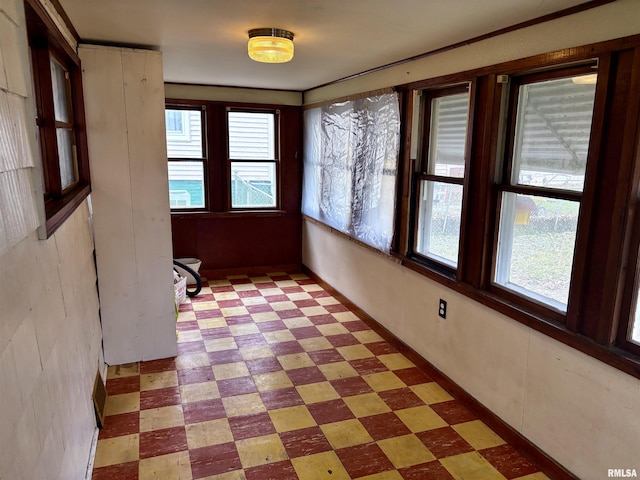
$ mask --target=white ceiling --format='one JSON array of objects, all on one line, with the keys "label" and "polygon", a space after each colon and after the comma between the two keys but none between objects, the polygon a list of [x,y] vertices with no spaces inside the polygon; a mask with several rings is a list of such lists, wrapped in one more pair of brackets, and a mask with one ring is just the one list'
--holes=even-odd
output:
[{"label": "white ceiling", "polygon": [[[442,47],[586,2],[582,0],[59,0],[82,40],[159,48],[163,53],[165,81],[171,82],[294,90],[304,90]],[[295,57],[289,64],[257,64],[248,58],[246,48],[248,29],[271,26],[286,29],[295,33]]]}]

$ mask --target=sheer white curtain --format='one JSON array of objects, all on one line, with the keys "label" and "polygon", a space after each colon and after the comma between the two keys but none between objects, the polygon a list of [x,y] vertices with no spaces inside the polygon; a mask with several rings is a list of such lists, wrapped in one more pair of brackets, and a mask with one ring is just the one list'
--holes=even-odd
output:
[{"label": "sheer white curtain", "polygon": [[302,209],[303,213],[387,253],[390,249],[393,231],[396,177],[399,149],[399,133],[400,121],[398,97],[396,93],[383,94],[341,102],[306,110],[304,116],[304,176]]}]

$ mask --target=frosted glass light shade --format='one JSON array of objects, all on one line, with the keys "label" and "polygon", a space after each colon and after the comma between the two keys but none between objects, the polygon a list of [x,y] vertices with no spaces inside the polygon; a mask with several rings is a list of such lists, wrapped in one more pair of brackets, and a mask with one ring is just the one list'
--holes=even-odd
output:
[{"label": "frosted glass light shade", "polygon": [[250,58],[256,61],[266,63],[284,63],[290,61],[293,57],[294,52],[293,33],[286,30],[271,28],[261,28],[249,30],[248,54]]}]

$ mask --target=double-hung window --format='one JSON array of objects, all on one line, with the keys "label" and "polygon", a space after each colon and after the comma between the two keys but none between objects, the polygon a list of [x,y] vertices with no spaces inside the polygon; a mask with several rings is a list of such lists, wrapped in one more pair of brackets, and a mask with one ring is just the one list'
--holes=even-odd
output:
[{"label": "double-hung window", "polygon": [[274,210],[280,207],[279,173],[280,161],[279,126],[280,113],[278,109],[231,106],[216,102],[180,100],[168,100],[165,110],[170,206],[174,213],[225,213],[235,211],[261,211]]},{"label": "double-hung window", "polygon": [[277,119],[277,112],[248,111],[229,109],[227,113],[228,164],[230,179],[231,209],[272,209],[278,206],[278,195],[277,172],[278,168]]},{"label": "double-hung window", "polygon": [[205,110],[201,108],[170,106],[165,111],[168,165],[170,207],[176,210],[204,210],[207,206],[207,152],[204,131],[205,123],[204,118]]},{"label": "double-hung window", "polygon": [[586,66],[577,69],[533,74],[514,79],[511,92],[506,158],[499,171],[497,188],[498,222],[493,279],[494,284],[518,296],[563,314],[567,312],[579,217],[584,187],[596,87],[596,75]]},{"label": "double-hung window", "polygon": [[414,187],[416,194],[416,215],[413,248],[414,254],[430,263],[437,262],[433,266],[441,265],[448,269],[456,269],[458,262],[463,199],[463,188],[466,166],[467,137],[470,99],[468,84],[458,87],[432,92],[422,92],[422,136],[419,169]]},{"label": "double-hung window", "polygon": [[[623,258],[626,263],[626,271],[623,277],[624,287],[617,330],[614,345],[640,357],[640,161],[640,134],[635,139],[635,148],[631,150],[631,166],[629,176],[632,180],[628,204],[625,210],[628,212],[627,234],[628,244],[626,251],[622,249]],[[636,125],[640,126],[640,110],[635,117]]]},{"label": "double-hung window", "polygon": [[88,194],[90,189],[90,179],[84,119],[80,61],[75,53],[56,32],[48,30],[43,19],[46,13],[33,7],[31,3],[26,3],[25,8],[32,66],[36,112],[36,124],[42,160],[43,184],[46,218],[46,228],[48,236],[58,228]]},{"label": "double-hung window", "polygon": [[[47,165],[45,169],[46,193],[53,197],[59,197],[65,191],[77,183],[79,178],[76,143],[74,129],[74,120],[72,114],[72,101],[71,96],[70,73],[68,68],[52,54],[47,54],[42,50],[38,50],[37,55],[44,58],[39,58],[37,62],[49,63],[51,75],[51,90],[53,94],[53,111],[48,111],[38,117],[38,123],[43,124],[46,117],[50,117],[50,134],[55,133],[55,139],[57,158],[55,164]],[[41,110],[50,110],[51,103],[41,102]]]},{"label": "double-hung window", "polygon": [[[404,265],[520,322],[638,377],[640,352],[640,91],[637,87],[640,76],[640,39],[632,37],[504,63],[400,86],[404,117],[402,162],[397,205],[396,239],[393,252]],[[459,85],[469,81],[470,93]]]}]

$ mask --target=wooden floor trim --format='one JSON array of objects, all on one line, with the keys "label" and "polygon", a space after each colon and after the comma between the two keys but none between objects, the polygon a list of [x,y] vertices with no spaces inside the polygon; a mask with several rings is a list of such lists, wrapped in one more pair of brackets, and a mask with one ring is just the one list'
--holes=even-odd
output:
[{"label": "wooden floor trim", "polygon": [[251,276],[264,275],[265,273],[276,272],[282,272],[293,273],[302,271],[302,268],[300,264],[280,264],[278,265],[273,265],[254,267],[220,268],[222,269],[204,269],[200,270],[200,276],[208,279],[212,279],[224,277],[231,275],[243,275],[245,274]]}]

